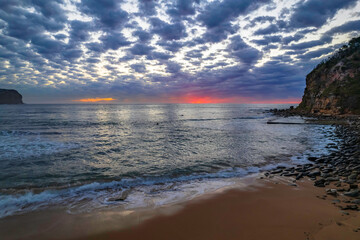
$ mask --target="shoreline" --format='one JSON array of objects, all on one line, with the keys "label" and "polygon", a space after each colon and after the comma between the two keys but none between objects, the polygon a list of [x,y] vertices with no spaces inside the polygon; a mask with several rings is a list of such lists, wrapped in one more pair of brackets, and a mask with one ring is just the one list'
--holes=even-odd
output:
[{"label": "shoreline", "polygon": [[[139,209],[135,211],[120,212],[115,209],[86,214],[72,215],[58,210],[43,212],[35,212],[28,215],[23,215],[21,219],[15,218],[6,224],[0,224],[9,235],[0,234],[5,239],[54,239],[79,240],[148,239],[266,239],[270,240],[293,239],[323,240],[356,239],[360,236],[360,214],[356,211],[342,211],[334,205],[336,197],[332,196],[325,198],[323,189],[315,187],[310,179],[304,178],[294,184],[291,178],[273,175],[269,178],[262,174],[258,174],[240,179],[237,183],[229,187],[222,188],[214,192],[205,194],[187,201],[155,208]],[[10,236],[12,230],[12,234],[18,233],[20,225],[27,234]]]},{"label": "shoreline", "polygon": [[158,215],[140,224],[122,230],[106,232],[73,239],[82,240],[88,239],[93,240],[132,239],[249,239],[278,239],[312,239],[316,240],[355,239],[360,236],[360,232],[356,232],[360,226],[360,215],[356,212],[352,212],[348,215],[343,213],[330,202],[317,197],[322,194],[322,190],[312,186],[312,181],[303,179],[297,186],[288,183],[288,179],[281,177],[275,177],[271,179],[256,179],[255,184],[244,188],[234,188],[205,198],[195,199],[188,202],[179,210],[174,213]]}]

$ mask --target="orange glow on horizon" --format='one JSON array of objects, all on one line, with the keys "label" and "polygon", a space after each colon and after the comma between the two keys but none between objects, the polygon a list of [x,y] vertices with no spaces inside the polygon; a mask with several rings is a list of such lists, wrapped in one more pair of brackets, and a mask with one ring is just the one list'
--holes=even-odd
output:
[{"label": "orange glow on horizon", "polygon": [[108,101],[113,101],[118,99],[108,98],[86,98],[88,99],[83,99],[73,100],[71,101],[80,102],[93,102]]}]

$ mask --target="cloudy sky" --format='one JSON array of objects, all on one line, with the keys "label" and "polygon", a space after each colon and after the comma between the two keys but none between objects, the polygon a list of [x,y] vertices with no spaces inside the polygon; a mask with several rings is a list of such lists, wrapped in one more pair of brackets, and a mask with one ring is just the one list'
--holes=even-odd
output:
[{"label": "cloudy sky", "polygon": [[86,98],[112,98],[119,102],[133,103],[202,102],[266,103],[277,102],[298,102],[303,94],[306,74],[314,68],[319,62],[360,32],[360,0],[164,0],[0,0],[0,88],[11,88],[19,90],[27,103],[64,103]]}]

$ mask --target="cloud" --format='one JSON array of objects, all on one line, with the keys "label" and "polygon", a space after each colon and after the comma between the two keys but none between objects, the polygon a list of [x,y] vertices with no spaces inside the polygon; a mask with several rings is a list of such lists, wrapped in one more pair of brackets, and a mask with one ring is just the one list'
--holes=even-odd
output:
[{"label": "cloud", "polygon": [[229,50],[231,56],[235,57],[241,61],[243,63],[248,65],[252,65],[256,63],[261,57],[262,56],[261,52],[245,43],[241,37],[239,36],[235,36],[230,39],[231,43],[228,47],[228,52]]},{"label": "cloud", "polygon": [[268,27],[260,29],[254,32],[256,33],[253,34],[258,35],[266,35],[275,33],[279,32],[279,27],[276,25],[272,24],[268,26]]},{"label": "cloud", "polygon": [[148,55],[152,49],[154,49],[153,47],[143,44],[136,44],[128,50],[134,55]]},{"label": "cloud", "polygon": [[186,29],[184,24],[180,22],[177,22],[173,24],[170,24],[163,21],[158,18],[151,18],[150,21],[152,25],[152,32],[153,34],[157,34],[164,40],[178,40],[187,36]]},{"label": "cloud", "polygon": [[209,3],[201,13],[198,17],[198,21],[202,22],[206,26],[207,30],[204,36],[205,41],[210,42],[218,42],[222,40],[226,39],[228,34],[234,34],[236,30],[236,27],[231,25],[232,20],[240,15],[243,15],[254,10],[258,8],[264,4],[270,3],[270,0],[260,0],[256,1],[246,0],[242,1],[234,0],[225,0],[221,2],[216,1]]},{"label": "cloud", "polygon": [[139,73],[144,73],[146,72],[146,68],[144,64],[133,64],[129,66],[136,72]]},{"label": "cloud", "polygon": [[323,35],[331,36],[335,34],[345,33],[349,32],[354,31],[360,32],[360,20],[353,20],[355,21],[350,21],[340,26],[332,28]]},{"label": "cloud", "polygon": [[331,0],[327,1],[319,0],[310,0],[306,1],[301,1],[297,4],[293,10],[293,13],[290,19],[290,26],[297,28],[316,27],[320,27],[322,26],[337,13],[339,9],[348,8],[354,6],[357,2],[357,0],[347,0],[335,1]]},{"label": "cloud", "polygon": [[128,13],[120,8],[119,1],[115,0],[104,0],[100,1],[96,0],[83,0],[78,4],[78,8],[84,13],[96,18],[103,27],[107,28],[111,30],[121,27],[128,21]]},{"label": "cloud", "polygon": [[277,0],[177,0],[169,1],[139,0],[133,1],[107,0],[102,1],[94,0],[16,0],[8,1],[0,0],[0,88],[19,88],[24,94],[25,101],[32,99],[40,101],[82,98],[91,98],[98,95],[115,98],[122,102],[125,98],[136,101],[140,99],[168,97],[180,97],[187,94],[209,95],[217,98],[240,97],[267,99],[273,98],[302,97],[305,75],[321,60],[333,52],[339,45],[346,42],[348,37],[359,33],[360,26],[359,3],[355,8],[356,0],[328,1],[313,0],[290,2],[284,6]]}]

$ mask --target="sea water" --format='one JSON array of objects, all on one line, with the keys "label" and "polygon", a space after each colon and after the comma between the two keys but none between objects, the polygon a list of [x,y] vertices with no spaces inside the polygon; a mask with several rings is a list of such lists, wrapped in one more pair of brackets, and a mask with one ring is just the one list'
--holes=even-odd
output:
[{"label": "sea water", "polygon": [[[76,104],[62,105],[4,105],[0,106],[0,218],[60,206],[70,213],[88,212],[103,208],[120,207],[124,209],[162,205],[193,197],[231,184],[230,180],[275,167],[280,164],[294,165],[306,162],[307,155],[316,156],[326,152],[326,144],[337,140],[330,135],[334,128],[328,125],[306,124],[266,124],[275,116],[265,111],[271,108],[285,108],[289,105],[199,104],[127,105]],[[296,118],[281,120],[303,123],[304,119]]]}]

